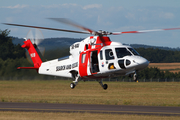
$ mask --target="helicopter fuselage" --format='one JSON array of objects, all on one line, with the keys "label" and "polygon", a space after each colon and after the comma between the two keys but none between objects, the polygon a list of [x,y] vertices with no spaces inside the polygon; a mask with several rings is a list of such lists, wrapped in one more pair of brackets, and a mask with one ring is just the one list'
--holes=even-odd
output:
[{"label": "helicopter fuselage", "polygon": [[132,74],[134,74],[139,71],[142,70],[148,66],[149,62],[144,58],[139,55],[133,48],[129,46],[123,45],[121,43],[115,42],[110,41],[109,37],[105,36],[92,36],[87,38],[80,42],[77,42],[70,46],[70,53],[71,55],[66,57],[53,60],[45,62],[43,62],[39,68],[39,74],[43,74],[57,76],[72,78],[76,78],[78,76],[82,79],[86,80],[87,79],[97,79],[111,77],[122,76]]}]

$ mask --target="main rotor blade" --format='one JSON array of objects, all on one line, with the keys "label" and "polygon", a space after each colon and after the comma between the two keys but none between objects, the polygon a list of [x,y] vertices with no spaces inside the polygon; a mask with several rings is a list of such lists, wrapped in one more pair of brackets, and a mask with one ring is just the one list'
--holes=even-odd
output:
[{"label": "main rotor blade", "polygon": [[118,32],[114,32],[110,35],[119,35],[129,33],[144,33],[148,32],[159,31],[172,30],[176,30],[180,29],[180,28],[168,28],[166,29],[158,29],[146,30],[134,31],[130,31]]},{"label": "main rotor blade", "polygon": [[49,19],[59,22],[69,25],[73,26],[86,31],[90,32],[92,34],[97,32],[95,31],[90,29],[78,24],[74,22],[69,20],[70,19],[62,18],[49,18]]},{"label": "main rotor blade", "polygon": [[60,29],[52,28],[42,27],[34,26],[26,25],[16,24],[4,23],[2,24],[16,26],[27,27],[34,28],[45,29],[50,30],[61,31],[68,32],[79,33],[88,34],[92,34],[90,32],[84,31],[76,31],[72,30]]}]

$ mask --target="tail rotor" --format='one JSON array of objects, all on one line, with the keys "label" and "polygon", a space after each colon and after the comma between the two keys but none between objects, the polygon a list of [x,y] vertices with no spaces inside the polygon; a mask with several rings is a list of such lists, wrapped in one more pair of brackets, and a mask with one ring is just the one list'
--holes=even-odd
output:
[{"label": "tail rotor", "polygon": [[[31,28],[27,34],[25,39],[28,40],[30,40],[34,46],[38,53],[40,53],[41,57],[43,57],[45,52],[45,48],[40,46],[41,43],[44,39],[44,37],[41,31],[41,30],[36,28],[34,32],[35,32],[34,34],[32,30],[31,31]],[[26,54],[25,52],[28,61],[32,64],[33,64],[33,63],[28,51],[26,51]]]}]

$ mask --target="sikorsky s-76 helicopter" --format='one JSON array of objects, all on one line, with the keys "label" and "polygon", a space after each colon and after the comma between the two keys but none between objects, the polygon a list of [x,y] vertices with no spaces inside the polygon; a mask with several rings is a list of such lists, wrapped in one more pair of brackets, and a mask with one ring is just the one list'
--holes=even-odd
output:
[{"label": "sikorsky s-76 helicopter", "polygon": [[40,74],[65,77],[74,79],[73,83],[69,84],[72,89],[78,84],[79,80],[97,79],[104,90],[108,89],[108,85],[103,83],[103,78],[104,78],[129,75],[132,76],[134,81],[137,81],[137,73],[145,68],[149,65],[149,61],[139,55],[140,54],[130,46],[124,45],[118,42],[112,42],[108,36],[109,35],[119,35],[129,33],[140,33],[156,31],[172,30],[176,30],[180,28],[156,29],[149,30],[133,31],[117,32],[97,31],[84,27],[67,19],[63,18],[49,18],[62,23],[64,23],[81,29],[85,31],[77,31],[61,29],[42,27],[25,25],[5,23],[3,24],[9,25],[25,27],[44,29],[52,30],[69,32],[87,34],[93,34],[80,42],[77,42],[70,46],[70,56],[64,57],[44,62],[43,63],[36,50],[37,45],[32,43],[31,39],[26,40],[22,46],[22,47],[27,49],[35,67],[18,67],[18,69],[35,69]]}]

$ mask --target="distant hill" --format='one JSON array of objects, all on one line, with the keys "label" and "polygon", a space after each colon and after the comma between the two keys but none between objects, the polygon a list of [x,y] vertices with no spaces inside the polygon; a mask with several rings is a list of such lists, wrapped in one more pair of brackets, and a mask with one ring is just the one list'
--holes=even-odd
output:
[{"label": "distant hill", "polygon": [[177,48],[164,47],[158,46],[153,46],[140,44],[130,44],[131,47],[136,48],[151,48],[165,50],[178,51],[180,51],[180,48],[179,47]]},{"label": "distant hill", "polygon": [[[46,50],[52,49],[63,48],[61,47],[65,48],[70,46],[74,43],[76,42],[80,42],[80,41],[84,39],[82,38],[78,38],[80,39],[74,38],[45,38],[43,42],[39,44],[41,45],[39,46],[42,46],[46,48]],[[24,39],[22,38],[17,38],[17,37],[13,39],[13,43],[16,44],[21,44],[22,46]]]},{"label": "distant hill", "polygon": [[[40,45],[46,48],[46,50],[51,49],[61,48],[64,47],[68,47],[74,43],[77,42],[79,42],[85,38],[45,38],[45,39]],[[179,51],[180,51],[180,48],[179,47],[177,48],[164,47],[154,46],[139,44],[130,44],[131,47],[136,48],[151,48],[164,50]],[[22,38],[12,37],[14,38],[13,43],[16,44],[21,44],[22,46],[24,39]],[[126,45],[128,44],[123,44]]]}]

